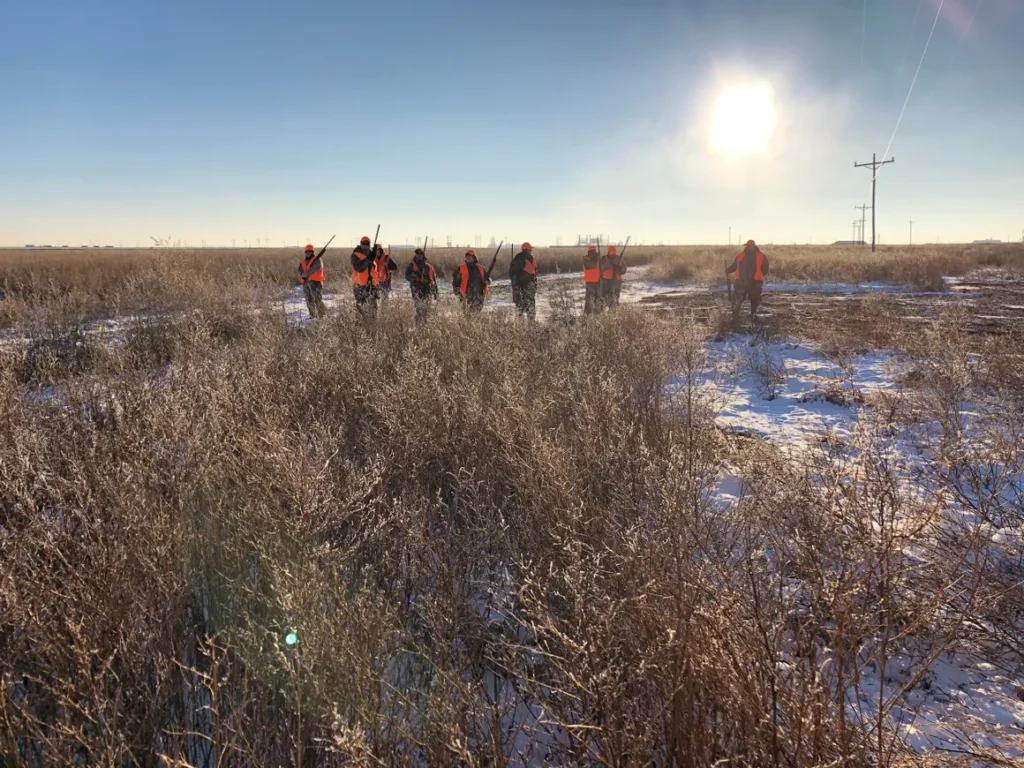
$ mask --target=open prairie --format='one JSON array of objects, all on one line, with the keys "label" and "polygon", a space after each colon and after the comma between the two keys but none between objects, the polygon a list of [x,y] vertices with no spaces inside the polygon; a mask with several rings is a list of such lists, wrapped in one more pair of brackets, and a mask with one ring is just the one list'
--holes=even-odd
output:
[{"label": "open prairie", "polygon": [[[863,250],[763,246],[771,265],[760,320],[732,318],[723,268],[734,248],[630,248],[620,308],[584,318],[579,249],[539,250],[539,322],[514,317],[504,252],[483,314],[464,314],[446,285],[429,321],[418,326],[402,280],[372,318],[355,311],[347,275],[348,249],[327,252],[326,318],[311,323],[295,280],[295,251],[9,251],[0,253],[3,331],[0,342],[0,744],[13,765],[642,764],[845,764],[849,765],[1012,764],[1022,755],[1024,628],[1024,381],[1020,353],[1022,246]],[[447,280],[462,251],[440,251],[431,255]]]}]

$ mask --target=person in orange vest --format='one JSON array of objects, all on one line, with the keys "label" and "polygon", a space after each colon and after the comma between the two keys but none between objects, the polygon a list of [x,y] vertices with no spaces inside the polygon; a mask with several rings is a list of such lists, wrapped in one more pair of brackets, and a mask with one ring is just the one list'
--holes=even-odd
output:
[{"label": "person in orange vest", "polygon": [[509,273],[513,294],[513,300],[519,315],[525,315],[531,320],[535,319],[536,311],[536,293],[537,289],[536,264],[532,251],[532,245],[528,242],[523,242],[520,253],[513,258],[509,268]]},{"label": "person in orange vest", "polygon": [[392,272],[397,270],[397,265],[393,260],[389,254],[386,254],[382,245],[376,243],[375,248],[374,273],[374,284],[378,299],[385,299],[389,297],[392,285]]},{"label": "person in orange vest", "polygon": [[592,314],[597,311],[600,292],[600,282],[601,276],[599,251],[596,245],[589,245],[583,260],[583,273],[585,285],[585,297],[584,314]]},{"label": "person in orange vest", "polygon": [[325,276],[322,257],[318,256],[313,245],[309,244],[305,247],[304,255],[299,264],[298,270],[300,284],[303,288],[310,317],[315,318],[323,317],[326,313],[326,308],[323,301],[323,284]]},{"label": "person in orange vest", "polygon": [[351,257],[352,270],[351,277],[352,286],[357,308],[361,311],[368,307],[375,309],[374,269],[375,263],[375,251],[371,246],[369,236],[363,236],[359,245],[353,251]]},{"label": "person in orange vest", "polygon": [[734,314],[740,310],[745,299],[750,299],[750,315],[752,320],[762,299],[763,289],[763,281],[769,270],[769,260],[753,240],[748,240],[744,248],[726,269],[726,273],[737,281],[733,295],[733,310]]},{"label": "person in orange vest", "polygon": [[465,254],[465,261],[455,271],[453,277],[453,290],[467,308],[473,311],[482,311],[485,297],[490,294],[488,286],[489,280],[483,266],[478,261],[474,249],[468,249]]},{"label": "person in orange vest", "polygon": [[616,245],[608,245],[607,254],[600,259],[600,277],[602,302],[605,307],[610,308],[617,306],[620,301],[622,281],[626,268],[622,257],[618,254]]},{"label": "person in orange vest", "polygon": [[416,312],[416,324],[421,324],[425,322],[429,313],[431,303],[439,300],[435,268],[427,261],[423,248],[417,248],[412,262],[407,266],[405,277],[409,285]]}]

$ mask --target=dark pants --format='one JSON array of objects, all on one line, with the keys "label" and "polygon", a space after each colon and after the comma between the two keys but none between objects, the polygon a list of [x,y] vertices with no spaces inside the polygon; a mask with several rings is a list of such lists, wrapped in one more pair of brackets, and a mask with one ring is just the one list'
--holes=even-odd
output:
[{"label": "dark pants", "polygon": [[304,293],[310,317],[317,318],[325,316],[326,312],[326,308],[323,301],[323,283],[320,281],[306,281],[303,285]]},{"label": "dark pants", "polygon": [[366,285],[367,286],[357,285],[352,287],[357,308],[362,312],[372,312],[376,310],[376,292],[374,286]]},{"label": "dark pants", "polygon": [[601,283],[601,304],[608,309],[618,306],[621,293],[621,281],[616,279],[604,279]]},{"label": "dark pants", "polygon": [[431,297],[414,297],[413,301],[415,309],[415,318],[417,324],[423,324],[427,321],[433,301]]},{"label": "dark pants", "polygon": [[464,296],[460,296],[463,305],[467,310],[475,312],[482,311],[485,297],[481,294],[468,294]]},{"label": "dark pants", "polygon": [[585,295],[584,314],[588,315],[595,313],[598,309],[600,287],[600,283],[585,283]]},{"label": "dark pants", "polygon": [[537,289],[536,282],[530,282],[519,286],[513,287],[513,300],[518,313],[527,316],[530,320],[535,319],[536,313],[536,293]]},{"label": "dark pants", "polygon": [[377,297],[380,299],[386,299],[390,296],[392,285],[390,281],[382,283],[376,286]]},{"label": "dark pants", "polygon": [[736,284],[734,292],[734,312],[738,312],[742,307],[743,301],[750,300],[750,310],[751,318],[755,315],[757,309],[762,300],[763,288],[763,281],[749,280],[739,280]]}]

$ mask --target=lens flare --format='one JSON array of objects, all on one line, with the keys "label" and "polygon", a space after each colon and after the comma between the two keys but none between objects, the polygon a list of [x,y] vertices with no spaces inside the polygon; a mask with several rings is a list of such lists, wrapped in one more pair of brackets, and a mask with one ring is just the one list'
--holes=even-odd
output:
[{"label": "lens flare", "polygon": [[757,154],[766,150],[776,123],[776,114],[772,89],[769,83],[750,83],[752,84],[730,86],[724,90],[715,103],[710,130],[710,151],[717,154],[732,155]]},{"label": "lens flare", "polygon": [[287,633],[284,639],[287,646],[293,646],[297,644],[298,640],[298,636],[296,632],[292,631]]}]

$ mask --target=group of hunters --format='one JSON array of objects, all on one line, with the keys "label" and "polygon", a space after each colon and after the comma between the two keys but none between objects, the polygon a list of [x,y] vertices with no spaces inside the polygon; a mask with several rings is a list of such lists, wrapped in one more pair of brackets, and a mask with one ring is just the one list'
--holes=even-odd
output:
[{"label": "group of hunters", "polygon": [[[360,311],[375,310],[378,302],[389,297],[392,286],[392,275],[399,267],[380,244],[371,245],[370,237],[364,236],[351,255],[351,279],[355,301]],[[609,245],[603,255],[597,245],[589,245],[583,258],[583,276],[585,287],[584,314],[591,314],[618,306],[626,265],[615,245]],[[745,300],[749,300],[752,318],[761,300],[764,278],[768,271],[768,259],[751,239],[726,269],[727,277],[736,279],[736,289],[732,292],[733,312],[737,311]],[[478,260],[475,250],[467,248],[463,263],[453,272],[452,291],[469,311],[481,311],[489,294],[490,272]],[[524,242],[519,253],[513,258],[509,270],[514,305],[519,314],[534,320],[536,312],[537,270],[532,244]],[[416,309],[417,322],[425,321],[432,303],[439,299],[435,267],[427,261],[424,248],[416,248],[412,262],[406,268],[405,274]],[[298,269],[310,316],[316,318],[325,316],[326,310],[323,300],[324,267],[322,259],[326,246],[318,253],[313,245],[307,245]]]}]

